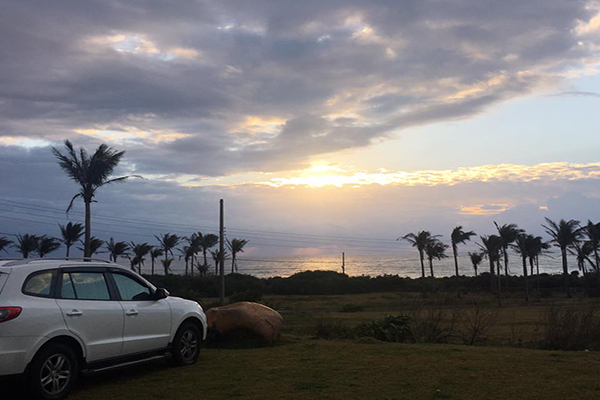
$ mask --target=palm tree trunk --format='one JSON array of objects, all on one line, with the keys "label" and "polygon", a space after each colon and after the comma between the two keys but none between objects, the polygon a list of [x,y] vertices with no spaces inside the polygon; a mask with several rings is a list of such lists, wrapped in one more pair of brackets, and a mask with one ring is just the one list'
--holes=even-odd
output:
[{"label": "palm tree trunk", "polygon": [[540,281],[539,262],[539,256],[535,256],[536,268],[536,274],[537,288],[538,294],[540,291]]},{"label": "palm tree trunk", "polygon": [[455,267],[455,274],[458,278],[459,274],[458,266],[457,253],[457,246],[454,244],[453,243],[452,250],[453,248],[453,252]]},{"label": "palm tree trunk", "polygon": [[154,266],[155,268],[155,257],[152,256],[151,259],[151,275],[154,276],[155,271]]},{"label": "palm tree trunk", "polygon": [[501,308],[502,305],[501,292],[501,278],[502,278],[500,261],[498,258],[497,264],[497,268],[498,272],[497,277],[497,292],[498,304]]},{"label": "palm tree trunk", "polygon": [[477,277],[478,276],[477,265],[474,265],[475,276]]},{"label": "palm tree trunk", "polygon": [[525,283],[525,294],[526,300],[528,303],[529,299],[529,289],[527,271],[527,257],[524,255],[523,254],[522,259],[523,271]]},{"label": "palm tree trunk", "polygon": [[505,286],[508,287],[508,281],[509,277],[508,268],[508,260],[507,247],[504,247],[503,250],[504,260],[505,274],[506,282]]},{"label": "palm tree trunk", "polygon": [[66,245],[66,258],[69,258],[70,252],[70,245]]},{"label": "palm tree trunk", "polygon": [[422,278],[425,278],[424,258],[423,251],[421,250],[419,250],[420,259],[422,274]]},{"label": "palm tree trunk", "polygon": [[232,275],[234,273],[234,269],[235,263],[236,254],[232,252],[232,260],[231,269],[232,267],[231,271]]},{"label": "palm tree trunk", "polygon": [[566,293],[568,298],[572,297],[570,292],[569,281],[568,267],[567,258],[567,253],[566,248],[561,248],[561,252],[563,271],[565,290]]},{"label": "palm tree trunk", "polygon": [[433,268],[432,258],[429,258],[429,263],[431,276],[432,278],[434,277],[434,273]]},{"label": "palm tree trunk", "polygon": [[84,257],[91,257],[90,253],[92,252],[90,247],[91,243],[91,199],[85,199],[85,234],[84,253]]},{"label": "palm tree trunk", "polygon": [[494,270],[494,262],[491,256],[489,256],[490,260],[490,288],[492,293],[493,293],[495,289]]},{"label": "palm tree trunk", "polygon": [[188,274],[189,260],[186,256],[185,261],[185,273],[186,277]]}]

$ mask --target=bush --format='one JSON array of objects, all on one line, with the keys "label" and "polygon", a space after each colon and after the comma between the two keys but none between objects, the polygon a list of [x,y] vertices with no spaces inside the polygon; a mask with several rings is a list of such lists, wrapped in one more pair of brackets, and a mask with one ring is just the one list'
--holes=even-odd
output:
[{"label": "bush", "polygon": [[353,334],[352,329],[343,324],[339,321],[318,320],[314,335],[315,338],[322,339],[350,339],[355,337]]},{"label": "bush", "polygon": [[540,343],[540,348],[544,349],[563,350],[596,350],[600,349],[600,319],[592,306],[585,310],[566,308],[561,308],[552,306],[541,320],[541,329],[542,337]]},{"label": "bush", "polygon": [[388,315],[381,320],[360,324],[354,330],[355,337],[371,337],[378,340],[388,342],[410,342],[414,341],[410,326],[410,318],[405,316],[398,316],[396,317]]},{"label": "bush", "polygon": [[341,312],[349,313],[360,312],[361,312],[364,310],[362,306],[354,304],[346,304],[342,306]]},{"label": "bush", "polygon": [[253,302],[257,303],[261,301],[262,300],[262,296],[260,292],[254,291],[249,290],[247,291],[240,292],[234,294],[229,297],[229,301],[230,303],[241,302],[245,301],[246,302]]}]

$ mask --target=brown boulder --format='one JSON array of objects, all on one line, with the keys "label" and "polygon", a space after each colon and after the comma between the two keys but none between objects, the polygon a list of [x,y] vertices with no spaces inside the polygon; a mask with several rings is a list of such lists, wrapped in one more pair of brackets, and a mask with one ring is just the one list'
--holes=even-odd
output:
[{"label": "brown boulder", "polygon": [[274,342],[279,336],[283,321],[282,316],[276,311],[261,304],[250,302],[239,302],[221,307],[212,308],[206,311],[208,327],[214,329],[224,336],[235,330],[247,330],[253,333],[266,342]]}]

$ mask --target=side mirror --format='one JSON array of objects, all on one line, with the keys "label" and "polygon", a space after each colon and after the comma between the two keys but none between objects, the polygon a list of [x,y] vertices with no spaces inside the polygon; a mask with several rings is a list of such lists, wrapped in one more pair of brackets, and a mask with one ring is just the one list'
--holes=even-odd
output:
[{"label": "side mirror", "polygon": [[166,289],[162,288],[158,288],[155,292],[153,297],[155,300],[159,300],[167,298],[169,296],[169,292]]}]

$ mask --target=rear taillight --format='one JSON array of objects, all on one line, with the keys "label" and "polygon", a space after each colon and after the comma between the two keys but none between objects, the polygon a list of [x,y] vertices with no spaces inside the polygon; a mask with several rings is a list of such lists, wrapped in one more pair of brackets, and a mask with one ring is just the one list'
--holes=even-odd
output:
[{"label": "rear taillight", "polygon": [[23,308],[19,307],[0,307],[0,323],[8,321],[17,318],[20,314]]}]

